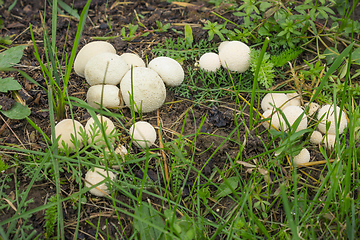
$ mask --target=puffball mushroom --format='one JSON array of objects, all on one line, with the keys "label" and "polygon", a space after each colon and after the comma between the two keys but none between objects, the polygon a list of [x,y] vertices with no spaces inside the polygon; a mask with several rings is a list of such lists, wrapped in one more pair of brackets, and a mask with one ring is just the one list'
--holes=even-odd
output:
[{"label": "puffball mushroom", "polygon": [[121,106],[122,104],[121,93],[118,87],[113,85],[94,85],[89,88],[87,94],[87,101],[90,106],[99,110],[101,102],[101,98],[103,99],[102,102],[102,106],[106,108],[117,108]]},{"label": "puffball mushroom", "polygon": [[[126,106],[130,106],[130,96],[131,94],[136,105],[135,110],[136,112],[142,108],[142,113],[151,112],[161,107],[165,100],[166,96],[166,89],[163,81],[157,73],[153,70],[148,68],[142,67],[133,68],[133,80],[131,80],[131,70],[128,71],[123,78],[120,85],[121,92]],[[133,87],[131,86],[133,81]]]},{"label": "puffball mushroom", "polygon": [[310,162],[310,152],[305,148],[303,148],[298,155],[297,155],[293,158],[293,162],[297,165],[299,165]]},{"label": "puffball mushroom", "polygon": [[[282,110],[284,115],[285,115],[288,122],[289,122],[290,126],[294,126],[293,125],[297,119],[304,111],[300,107],[296,106],[288,106],[283,110]],[[297,127],[296,132],[303,130],[307,128],[307,118],[305,114],[303,114],[303,117]],[[280,120],[280,126],[284,128],[285,128],[286,131],[288,131],[286,122],[285,121],[282,117]]]},{"label": "puffball mushroom", "polygon": [[284,93],[269,93],[265,95],[261,103],[261,107],[263,111],[265,111],[270,110],[274,108],[273,106],[283,109],[287,106],[288,106],[287,101],[289,100],[288,96]]},{"label": "puffball mushroom", "polygon": [[286,94],[289,100],[287,104],[293,106],[299,106],[299,107],[301,106],[301,102],[300,95],[296,92],[292,93],[288,93]]},{"label": "puffball mushroom", "polygon": [[94,41],[87,44],[83,47],[81,49],[76,56],[75,60],[74,61],[74,69],[77,75],[84,77],[85,75],[84,73],[87,62],[93,57],[101,53],[107,52],[116,54],[116,49],[110,43],[103,41]]},{"label": "puffball mushroom", "polygon": [[330,134],[325,134],[324,139],[324,143],[325,147],[329,149],[333,149],[335,145],[336,137],[336,135]]},{"label": "puffball mushroom", "polygon": [[173,87],[178,86],[183,82],[184,78],[184,71],[181,65],[175,60],[169,57],[157,57],[150,61],[148,67],[158,73],[161,78],[164,82],[166,86],[168,86]]},{"label": "puffball mushroom", "polygon": [[309,104],[308,113],[310,116],[314,114],[316,112],[317,112],[320,107],[320,105],[314,102],[309,103],[311,104],[307,103],[305,105],[306,108]]},{"label": "puffball mushroom", "polygon": [[215,53],[210,52],[202,55],[199,60],[199,65],[200,69],[201,69],[212,72],[216,72],[221,66],[219,55]]},{"label": "puffball mushroom", "polygon": [[144,121],[140,121],[138,122],[137,122],[131,126],[129,131],[130,135],[133,139],[133,140],[138,147],[146,148],[147,145],[149,147],[155,143],[157,136],[156,132],[154,128],[150,123]]},{"label": "puffball mushroom", "polygon": [[263,114],[263,115],[265,118],[269,118],[271,115],[271,121],[265,121],[262,123],[265,128],[268,129],[270,126],[270,122],[271,124],[271,125],[278,129],[280,129],[280,122],[281,116],[279,112],[275,112],[275,108],[274,110],[266,110]]},{"label": "puffball mushroom", "polygon": [[[108,172],[104,169],[95,167],[92,171],[91,169],[86,173],[85,178],[85,185],[86,187],[90,187],[93,185],[97,184],[102,181],[106,178],[109,177],[110,181],[115,181],[116,177],[116,176],[113,172],[109,171]],[[107,182],[105,182],[90,190],[89,191],[90,193],[96,196],[101,197],[105,196],[106,194],[110,194],[110,190],[108,189]]]},{"label": "puffball mushroom", "polygon": [[316,144],[316,145],[321,143],[323,139],[323,137],[321,133],[321,132],[315,130],[315,132],[314,130],[310,137],[310,142],[314,144]]},{"label": "puffball mushroom", "polygon": [[145,62],[137,55],[133,53],[123,53],[121,56],[125,61],[128,65],[130,69],[132,67],[130,66],[137,67],[146,67]]},{"label": "puffball mushroom", "polygon": [[[95,145],[104,145],[106,144],[100,128],[99,127],[95,122],[94,118],[89,118],[85,126],[85,130],[89,138],[88,137],[88,142],[90,145],[93,141]],[[97,117],[99,121],[104,127],[106,136],[110,136],[113,132],[115,129],[114,123],[108,118],[104,116],[98,115],[97,116]],[[114,142],[115,138],[116,137],[109,138],[109,142]]]},{"label": "puffball mushroom", "polygon": [[249,68],[250,64],[250,49],[246,44],[239,41],[230,41],[220,46],[219,47],[219,55],[222,67],[226,69],[228,68],[231,71],[241,72],[240,73],[244,72]]},{"label": "puffball mushroom", "polygon": [[85,78],[89,85],[108,84],[115,85],[119,84],[121,80],[126,73],[129,69],[128,65],[124,59],[118,55],[114,53],[109,53],[105,52],[107,53],[102,53],[95,56],[90,59],[87,63],[85,67]]},{"label": "puffball mushroom", "polygon": [[[339,134],[343,133],[344,130],[347,125],[347,121],[345,113],[346,112],[340,111],[340,107],[336,106],[336,108],[337,118],[335,119],[334,106],[332,105],[326,105],[322,107],[321,107],[318,113],[317,117],[320,121],[321,117],[323,119],[318,123],[318,128],[322,133],[327,134],[336,134],[336,132],[335,121],[338,121],[340,115],[341,119],[338,128]],[[328,130],[326,129],[329,122],[330,122],[330,126]]]},{"label": "puffball mushroom", "polygon": [[83,126],[80,122],[72,119],[64,119],[55,125],[55,135],[57,139],[60,135],[59,143],[59,147],[62,148],[63,144],[67,145],[71,150],[76,150],[75,144],[71,141],[72,137],[71,138],[72,134],[75,140],[75,131],[76,133],[77,140],[79,143],[79,149],[83,146],[81,137],[80,136],[80,130],[85,128]]}]

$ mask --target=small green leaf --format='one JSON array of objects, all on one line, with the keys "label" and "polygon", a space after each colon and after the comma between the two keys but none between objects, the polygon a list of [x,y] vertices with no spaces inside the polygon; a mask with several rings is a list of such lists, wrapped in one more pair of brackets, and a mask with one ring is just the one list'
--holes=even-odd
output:
[{"label": "small green leaf", "polygon": [[21,89],[21,85],[12,77],[7,77],[9,78],[0,78],[0,92],[6,93],[8,91],[19,90]]},{"label": "small green leaf", "polygon": [[80,17],[76,9],[74,9],[68,5],[64,2],[60,0],[58,0],[58,5],[71,15],[76,18],[79,19],[80,19]]},{"label": "small green leaf", "polygon": [[220,185],[215,195],[215,198],[218,199],[226,196],[232,193],[232,189],[234,190],[238,187],[239,183],[237,177],[230,177],[230,178],[223,180],[225,181],[221,184]]},{"label": "small green leaf", "polygon": [[28,107],[23,105],[19,103],[15,103],[10,110],[5,111],[1,110],[0,111],[3,114],[7,117],[11,119],[16,119],[18,120],[23,119],[30,115],[31,111]]},{"label": "small green leaf", "polygon": [[190,47],[191,47],[193,42],[193,38],[192,29],[190,25],[186,24],[185,27],[185,38],[186,44]]},{"label": "small green leaf", "polygon": [[1,53],[0,54],[0,68],[6,68],[11,67],[16,64],[19,63],[23,55],[23,50],[27,47],[23,45],[21,45],[19,46],[13,47]]}]

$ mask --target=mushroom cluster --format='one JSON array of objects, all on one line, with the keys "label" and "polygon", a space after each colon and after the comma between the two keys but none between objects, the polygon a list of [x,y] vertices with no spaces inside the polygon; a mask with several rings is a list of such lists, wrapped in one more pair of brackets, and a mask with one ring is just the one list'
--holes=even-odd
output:
[{"label": "mushroom cluster", "polygon": [[202,55],[199,60],[199,67],[204,70],[212,72],[216,72],[221,66],[226,69],[232,71],[241,73],[246,71],[250,65],[250,49],[245,43],[238,41],[224,41],[219,45],[218,50],[219,54],[214,53],[210,52]]},{"label": "mushroom cluster", "polygon": [[80,76],[85,78],[90,87],[87,93],[87,101],[90,106],[98,109],[102,106],[108,108],[118,108],[124,105],[129,107],[135,103],[134,111],[150,112],[160,108],[164,102],[166,97],[166,86],[178,86],[184,81],[184,72],[182,66],[174,59],[167,57],[159,57],[152,59],[147,68],[144,61],[138,55],[131,53],[124,53],[118,56],[114,47],[109,43],[102,41],[95,41],[85,45],[77,54],[74,65],[75,72]]}]

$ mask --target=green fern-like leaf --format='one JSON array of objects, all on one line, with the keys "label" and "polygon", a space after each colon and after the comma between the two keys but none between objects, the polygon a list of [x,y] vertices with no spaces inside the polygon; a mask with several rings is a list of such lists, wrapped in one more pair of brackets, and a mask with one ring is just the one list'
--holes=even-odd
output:
[{"label": "green fern-like leaf", "polygon": [[[260,66],[260,72],[259,70],[258,80],[261,85],[268,89],[272,86],[273,80],[275,76],[274,73],[274,65],[270,60],[270,55],[267,53],[265,53]],[[260,55],[260,50],[258,50],[252,49],[250,54],[251,58],[250,63],[250,70],[255,74]]]},{"label": "green fern-like leaf", "polygon": [[[53,205],[46,210],[44,218],[46,221],[45,226],[46,234],[46,238],[49,239],[54,233],[54,229],[57,219],[58,214],[57,209],[57,205]],[[52,203],[56,202],[57,201],[57,197],[54,195],[49,198],[49,202]]]},{"label": "green fern-like leaf", "polygon": [[277,67],[281,67],[287,63],[288,62],[293,60],[299,56],[303,51],[302,49],[288,49],[278,54],[280,55],[272,55],[271,58],[271,62]]}]

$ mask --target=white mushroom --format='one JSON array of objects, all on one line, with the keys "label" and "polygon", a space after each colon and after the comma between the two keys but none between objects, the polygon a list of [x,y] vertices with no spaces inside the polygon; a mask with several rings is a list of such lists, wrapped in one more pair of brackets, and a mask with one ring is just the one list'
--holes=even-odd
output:
[{"label": "white mushroom", "polygon": [[336,139],[336,135],[330,134],[325,134],[324,139],[324,146],[329,149],[333,149],[335,145]]},{"label": "white mushroom", "polygon": [[102,106],[106,108],[117,108],[121,106],[123,102],[122,103],[121,94],[119,88],[113,85],[94,85],[89,88],[87,94],[87,101],[90,106],[99,110],[101,102],[101,97],[102,99]]},{"label": "white mushroom", "polygon": [[147,145],[149,147],[155,143],[157,136],[156,132],[154,128],[150,123],[144,121],[141,121],[137,122],[131,126],[129,132],[135,143],[138,147],[146,148]]},{"label": "white mushroom", "polygon": [[84,77],[84,75],[85,67],[88,61],[94,56],[105,52],[116,53],[116,51],[114,47],[110,43],[103,41],[95,41],[87,44],[81,48],[76,57],[74,63],[74,69],[77,75]]},{"label": "white mushroom", "polygon": [[[59,148],[63,148],[63,144],[64,145],[68,147],[73,151],[76,150],[75,144],[72,140],[73,137],[74,141],[76,136],[79,148],[83,147],[82,140],[83,142],[81,135],[80,137],[80,133],[81,129],[84,129],[83,125],[79,122],[75,120],[71,119],[64,119],[55,125],[55,136],[57,139],[60,135],[59,144]],[[76,135],[75,137],[75,133],[76,131]]]},{"label": "white mushroom", "polygon": [[115,85],[119,84],[122,78],[130,68],[123,58],[118,55],[114,53],[101,53],[91,58],[87,63],[85,67],[85,78],[90,85],[107,84]]},{"label": "white mushroom", "polygon": [[116,154],[120,155],[123,160],[124,160],[126,155],[128,154],[128,151],[126,147],[122,145],[119,145],[115,150],[115,154]]},{"label": "white mushroom", "polygon": [[314,130],[310,137],[310,142],[317,145],[321,143],[323,139],[323,137],[321,133],[321,132],[315,130],[315,132]]},{"label": "white mushroom", "polygon": [[126,62],[128,65],[130,69],[132,65],[134,67],[144,67],[146,66],[144,61],[137,55],[133,53],[123,53],[121,56]]},{"label": "white mushroom", "polygon": [[142,67],[133,68],[133,79],[131,79],[131,70],[128,71],[123,78],[120,85],[121,92],[125,103],[129,108],[132,102],[130,96],[131,94],[134,101],[136,113],[141,108],[143,112],[151,112],[161,107],[165,100],[166,96],[166,89],[163,81],[160,77],[154,70],[147,68]]},{"label": "white mushroom", "polygon": [[[95,145],[104,145],[106,144],[103,136],[99,127],[95,122],[94,118],[89,118],[85,126],[85,130],[89,138],[88,137],[88,142],[90,145],[93,141]],[[105,134],[109,139],[110,143],[112,143],[116,140],[114,136],[110,138],[109,136],[114,133],[115,129],[114,123],[108,118],[104,116],[98,115],[97,114],[98,121],[99,119],[100,124],[102,124],[105,129]]]},{"label": "white mushroom", "polygon": [[314,102],[309,103],[311,104],[307,103],[305,105],[306,108],[309,104],[308,114],[310,115],[310,116],[314,114],[316,112],[317,112],[320,107],[320,105]]},{"label": "white mushroom", "polygon": [[298,155],[297,155],[293,158],[293,162],[297,165],[299,165],[310,162],[310,152],[305,148],[303,148]]},{"label": "white mushroom", "polygon": [[[300,115],[304,112],[300,107],[296,106],[288,106],[283,110],[283,114],[287,117],[286,118],[290,125],[292,127],[295,122]],[[307,128],[307,119],[306,114],[303,114],[302,118],[298,126],[297,127],[296,132],[303,130]],[[288,131],[288,127],[284,119],[282,117],[280,120],[280,127],[284,128],[285,131]]]},{"label": "white mushroom", "polygon": [[152,60],[149,63],[148,67],[158,73],[161,78],[164,82],[166,86],[175,87],[173,86],[178,86],[183,82],[184,78],[184,71],[181,65],[175,60],[171,58],[167,57],[157,57]]},{"label": "white mushroom", "polygon": [[209,52],[202,55],[199,60],[199,67],[204,70],[212,72],[216,72],[221,66],[219,55],[215,53]]},{"label": "white mushroom", "polygon": [[[317,117],[319,120],[322,119],[318,124],[318,128],[322,133],[327,134],[336,134],[334,106],[332,105],[326,105],[322,107],[321,107],[318,113],[318,117]],[[343,133],[344,130],[347,125],[347,121],[345,112],[341,111],[340,112],[340,107],[336,106],[336,111],[337,117],[336,121],[338,121],[340,115],[341,119],[340,122],[338,126],[338,130],[339,134]],[[326,128],[328,123],[330,123],[330,126],[328,130]]]},{"label": "white mushroom", "polygon": [[116,176],[113,172],[109,171],[107,172],[106,170],[99,168],[95,167],[92,171],[91,169],[86,173],[85,178],[85,185],[86,187],[90,187],[93,185],[97,184],[102,181],[106,178],[109,177],[110,181],[106,181],[95,188],[92,188],[89,192],[94,195],[100,197],[107,195],[105,194],[110,194],[110,190],[107,185],[107,183],[112,182],[116,180]]},{"label": "white mushroom", "polygon": [[280,119],[282,119],[281,114],[279,112],[275,112],[273,113],[274,110],[266,110],[263,114],[263,115],[265,118],[269,118],[271,115],[271,120],[268,122],[269,121],[265,121],[262,123],[263,125],[266,129],[270,127],[270,126],[269,122],[271,123],[271,125],[278,129],[280,129]]},{"label": "white mushroom", "polygon": [[284,109],[285,108],[289,105],[287,102],[289,99],[287,95],[283,93],[269,93],[265,95],[261,103],[261,107],[263,111],[265,111],[273,109],[274,107]]},{"label": "white mushroom", "polygon": [[286,94],[289,100],[288,103],[288,105],[295,106],[299,106],[300,108],[301,104],[301,100],[300,95],[296,92],[292,93],[288,93]]},{"label": "white mushroom", "polygon": [[246,44],[239,41],[230,41],[225,44],[219,46],[219,55],[222,67],[231,71],[241,72],[240,73],[244,72],[249,68],[250,64],[250,49]]}]

